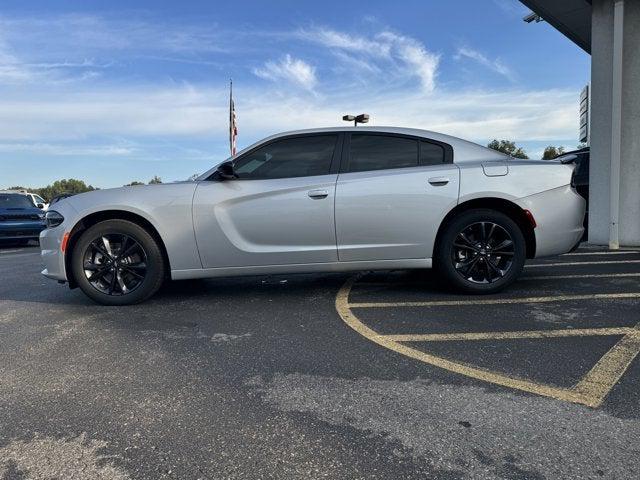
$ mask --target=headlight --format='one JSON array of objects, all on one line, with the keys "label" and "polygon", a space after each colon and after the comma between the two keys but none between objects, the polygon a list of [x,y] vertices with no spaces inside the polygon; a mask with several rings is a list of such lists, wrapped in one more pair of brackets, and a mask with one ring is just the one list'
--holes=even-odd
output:
[{"label": "headlight", "polygon": [[64,219],[64,217],[59,213],[55,211],[49,210],[45,215],[46,223],[48,228],[53,228],[58,226],[63,223]]}]

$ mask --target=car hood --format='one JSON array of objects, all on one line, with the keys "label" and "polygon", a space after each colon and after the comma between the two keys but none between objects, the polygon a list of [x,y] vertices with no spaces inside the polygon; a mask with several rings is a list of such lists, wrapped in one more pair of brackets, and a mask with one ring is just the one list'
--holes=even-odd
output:
[{"label": "car hood", "polygon": [[136,212],[140,210],[146,210],[170,207],[176,203],[183,203],[185,197],[190,200],[197,185],[197,182],[183,182],[179,183],[169,183],[149,185],[126,186],[117,188],[98,190],[75,195],[61,200],[50,207],[53,210],[57,210],[68,204],[79,213],[83,212],[110,209],[121,209]]}]

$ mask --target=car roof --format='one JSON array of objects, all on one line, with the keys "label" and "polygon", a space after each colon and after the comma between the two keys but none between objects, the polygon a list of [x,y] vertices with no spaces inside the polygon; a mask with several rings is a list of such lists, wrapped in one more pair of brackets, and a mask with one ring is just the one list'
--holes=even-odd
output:
[{"label": "car roof", "polygon": [[28,195],[28,192],[27,192],[23,190],[0,190],[0,194],[11,194]]}]

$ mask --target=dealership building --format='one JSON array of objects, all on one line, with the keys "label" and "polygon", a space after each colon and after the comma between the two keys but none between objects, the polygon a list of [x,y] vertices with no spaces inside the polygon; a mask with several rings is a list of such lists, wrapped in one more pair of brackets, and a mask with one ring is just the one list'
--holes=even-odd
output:
[{"label": "dealership building", "polygon": [[617,248],[627,246],[640,246],[640,0],[519,0],[535,13],[591,55],[590,107],[588,117],[591,154],[590,163],[589,242]]}]

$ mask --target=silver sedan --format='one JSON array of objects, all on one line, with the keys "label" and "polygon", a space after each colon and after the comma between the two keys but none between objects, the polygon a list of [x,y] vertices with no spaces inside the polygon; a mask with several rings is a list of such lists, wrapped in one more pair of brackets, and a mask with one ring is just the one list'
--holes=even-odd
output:
[{"label": "silver sedan", "polygon": [[128,187],[91,192],[63,199],[51,206],[47,214],[48,227],[40,236],[45,276],[82,289],[94,301],[111,306],[138,303],[153,295],[168,277],[175,280],[224,276],[388,269],[436,268],[443,281],[458,291],[470,293],[493,293],[511,284],[522,271],[525,260],[569,252],[582,238],[585,201],[572,187],[573,166],[553,161],[518,160],[468,141],[428,131],[402,128],[362,127],[305,130],[274,135],[250,146],[191,182]]}]

